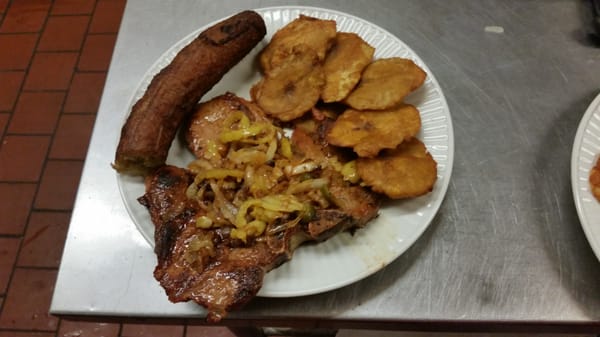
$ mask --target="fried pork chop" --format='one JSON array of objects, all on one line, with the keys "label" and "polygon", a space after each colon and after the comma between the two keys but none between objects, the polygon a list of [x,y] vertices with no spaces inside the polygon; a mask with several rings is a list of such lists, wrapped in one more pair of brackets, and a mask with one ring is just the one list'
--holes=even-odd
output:
[{"label": "fried pork chop", "polygon": [[172,302],[183,302],[192,300],[208,309],[207,322],[219,322],[229,312],[241,307],[255,297],[261,287],[265,274],[291,258],[295,249],[305,241],[323,241],[342,231],[358,226],[362,226],[377,215],[378,207],[377,197],[361,189],[339,186],[332,189],[335,196],[344,199],[344,208],[337,208],[317,210],[313,218],[307,223],[277,231],[267,228],[264,235],[245,245],[238,240],[232,240],[229,236],[229,228],[202,229],[196,226],[196,219],[204,213],[197,201],[186,196],[186,189],[193,180],[193,176],[188,170],[172,166],[162,166],[146,179],[146,194],[138,200],[149,210],[155,229],[155,251],[158,261],[154,274]]},{"label": "fried pork chop", "polygon": [[[198,224],[215,209],[206,205],[214,200],[190,197],[188,189],[196,177],[192,170],[165,165],[146,177],[146,192],[139,200],[148,210],[155,227],[155,251],[158,261],[154,274],[172,302],[194,301],[208,309],[207,322],[218,322],[232,310],[238,309],[255,297],[262,286],[263,279],[266,273],[292,258],[294,250],[305,241],[317,242],[325,240],[343,231],[363,226],[377,215],[379,208],[379,196],[367,189],[350,183],[335,168],[334,161],[340,161],[335,150],[324,143],[326,129],[325,124],[315,122],[295,133],[291,140],[294,156],[310,159],[320,167],[309,174],[328,180],[327,193],[317,189],[313,194],[327,194],[321,197],[302,199],[304,203],[310,203],[314,212],[297,218],[298,222],[290,226],[292,216],[268,224],[262,235],[248,237],[247,241],[232,237],[233,224],[221,224],[207,228]],[[221,120],[240,110],[240,105],[220,103],[232,101],[232,97],[216,99],[213,104],[216,112],[205,111],[194,116],[205,121],[206,116],[214,117],[213,125],[223,125]],[[218,141],[219,132],[190,132],[187,139],[195,144],[207,144]],[[202,187],[206,196],[218,194],[208,182]],[[199,125],[192,120],[190,125]]]},{"label": "fried pork chop", "polygon": [[265,273],[290,258],[293,250],[302,240],[291,230],[282,232],[274,236],[268,236],[249,247],[237,246],[229,238],[226,227],[213,230],[197,228],[195,219],[203,213],[197,202],[187,197],[185,192],[194,177],[188,170],[172,166],[163,166],[146,179],[147,192],[139,201],[148,208],[155,227],[155,250],[158,260],[154,275],[166,292],[171,302],[182,302],[192,300],[208,309],[207,321],[218,322],[227,312],[240,307],[252,299],[260,289]]}]

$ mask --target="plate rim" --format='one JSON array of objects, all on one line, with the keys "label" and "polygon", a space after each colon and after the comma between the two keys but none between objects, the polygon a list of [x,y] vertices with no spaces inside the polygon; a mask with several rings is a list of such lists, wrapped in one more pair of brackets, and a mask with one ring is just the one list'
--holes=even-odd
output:
[{"label": "plate rim", "polygon": [[[444,154],[446,158],[443,179],[436,182],[440,197],[434,199],[428,204],[433,210],[421,219],[422,224],[414,233],[414,237],[403,249],[399,249],[393,257],[376,268],[364,268],[362,272],[349,279],[332,283],[323,287],[307,289],[301,291],[283,292],[258,293],[257,297],[277,298],[294,297],[317,294],[336,289],[352,284],[365,278],[384,268],[406,252],[423,234],[430,226],[432,222],[439,213],[441,206],[445,199],[449,187],[453,169],[455,148],[454,141],[454,130],[450,110],[442,88],[437,79],[429,67],[415,51],[402,40],[382,27],[358,16],[333,9],[309,6],[282,5],[284,6],[271,6],[252,9],[264,17],[265,13],[285,10],[303,12],[313,12],[322,13],[345,17],[382,32],[387,37],[392,38],[411,56],[419,61],[419,65],[425,69],[434,88],[438,91],[441,109],[445,118],[446,135],[447,139],[446,143],[447,149]],[[144,73],[136,88],[130,97],[128,106],[122,124],[127,119],[133,105],[137,99],[138,94],[145,92],[147,86],[143,85],[146,80],[151,81],[152,77],[161,69],[159,65],[164,63],[165,56],[172,55],[167,59],[170,61],[175,54],[203,30],[230,16],[226,16],[220,19],[215,20],[196,29],[175,41],[164,51],[160,55]],[[133,219],[132,212],[128,203],[122,200],[138,231],[140,231],[137,221]],[[122,181],[123,177],[116,173],[120,192],[123,200],[124,193]],[[141,235],[148,241],[146,234],[142,231]],[[153,245],[148,242],[150,249]]]},{"label": "plate rim", "polygon": [[[587,205],[583,198],[584,190],[579,187],[579,182],[583,177],[587,182],[589,177],[582,176],[581,156],[583,148],[583,141],[591,119],[596,113],[600,115],[600,94],[599,92],[588,106],[584,114],[580,120],[573,143],[571,158],[571,184],[574,201],[579,220],[589,245],[600,262],[600,236],[596,237],[593,231],[588,212],[592,211],[588,208],[599,205]],[[600,150],[595,156],[595,160],[598,160]],[[593,198],[588,188],[587,196]],[[592,161],[592,166],[595,164]],[[587,171],[589,176],[589,170]]]}]

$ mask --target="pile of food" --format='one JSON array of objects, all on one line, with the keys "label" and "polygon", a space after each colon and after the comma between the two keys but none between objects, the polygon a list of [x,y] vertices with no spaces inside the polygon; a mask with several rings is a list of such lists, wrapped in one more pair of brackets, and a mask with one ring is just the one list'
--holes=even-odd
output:
[{"label": "pile of food", "polygon": [[[251,88],[250,101],[228,92],[199,104],[201,97],[265,36],[265,28],[261,16],[247,10],[209,28],[187,46],[152,81],[143,97],[135,104],[122,132],[113,167],[122,174],[138,174],[146,176],[146,193],[138,199],[148,209],[155,227],[155,251],[159,260],[154,275],[173,302],[193,300],[208,309],[207,321],[216,322],[252,299],[260,289],[266,273],[292,258],[294,250],[303,243],[323,241],[343,231],[360,229],[377,216],[382,198],[398,199],[421,196],[431,191],[437,178],[437,164],[417,136],[421,128],[420,111],[403,100],[424,83],[426,73],[411,60],[401,58],[373,59],[375,50],[357,34],[337,31],[336,22],[301,15],[277,32],[258,57],[262,79]],[[195,159],[185,169],[165,164],[168,150],[179,129]]]}]

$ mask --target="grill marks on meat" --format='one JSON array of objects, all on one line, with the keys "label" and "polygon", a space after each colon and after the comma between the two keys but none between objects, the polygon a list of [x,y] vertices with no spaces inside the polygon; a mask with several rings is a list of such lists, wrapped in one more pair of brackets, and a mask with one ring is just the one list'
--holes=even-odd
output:
[{"label": "grill marks on meat", "polygon": [[[155,225],[155,250],[158,260],[158,264],[154,272],[154,276],[162,285],[174,289],[181,288],[187,281],[187,276],[192,270],[187,271],[191,265],[186,258],[185,252],[191,238],[195,233],[194,215],[200,213],[198,205],[186,197],[185,192],[193,176],[184,170],[173,166],[164,166],[156,171],[146,179],[146,193],[139,201],[148,208],[152,220]],[[171,300],[177,297],[175,292],[168,293]],[[186,266],[178,269],[178,265]]]},{"label": "grill marks on meat", "polygon": [[[265,273],[291,258],[292,252],[302,240],[292,237],[300,232],[294,228],[257,241],[249,247],[239,246],[239,242],[232,242],[229,238],[226,227],[210,230],[196,228],[195,219],[203,213],[195,200],[186,197],[186,188],[193,178],[191,173],[184,169],[172,166],[163,166],[147,177],[146,184],[146,194],[139,200],[149,211],[155,227],[155,250],[158,260],[154,275],[166,292],[171,302],[182,302],[192,300],[207,308],[208,312],[207,318],[208,322],[218,322],[230,311],[239,308],[255,297],[256,293],[260,290]],[[298,237],[307,237],[301,233]]]},{"label": "grill marks on meat", "polygon": [[193,300],[207,308],[209,312],[207,319],[214,322],[218,321],[229,311],[241,306],[255,296],[262,284],[262,279],[270,264],[277,260],[277,252],[272,252],[264,245],[256,245],[249,249],[232,247],[225,233],[197,228],[194,221],[201,213],[201,209],[195,200],[187,198],[186,190],[193,177],[191,173],[184,169],[172,166],[162,166],[146,179],[146,193],[140,200],[148,209],[155,227],[155,250],[158,260],[154,275],[166,292],[171,302],[181,302]]},{"label": "grill marks on meat", "polygon": [[[243,246],[234,240],[229,239],[228,228],[206,229],[197,228],[195,224],[198,216],[203,212],[195,200],[187,198],[185,190],[194,177],[188,170],[172,166],[163,166],[147,177],[145,195],[139,200],[149,211],[155,227],[155,251],[158,261],[154,274],[172,302],[183,302],[192,300],[208,309],[207,321],[215,323],[220,321],[229,312],[240,308],[254,298],[262,286],[263,280],[266,273],[292,258],[294,250],[301,244],[307,241],[323,241],[344,230],[363,225],[377,214],[378,206],[369,195],[361,195],[357,203],[370,210],[357,218],[346,211],[335,209],[318,210],[313,220],[306,224],[295,226],[274,234],[267,234],[254,240],[249,246]],[[366,206],[361,204],[367,199]],[[340,193],[346,193],[339,187]]]}]

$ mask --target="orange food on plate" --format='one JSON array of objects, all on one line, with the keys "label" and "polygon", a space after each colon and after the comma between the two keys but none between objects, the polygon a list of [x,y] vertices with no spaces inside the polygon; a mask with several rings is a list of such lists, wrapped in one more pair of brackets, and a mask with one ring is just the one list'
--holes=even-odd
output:
[{"label": "orange food on plate", "polygon": [[344,102],[353,108],[359,110],[378,110],[390,108],[401,103],[407,95],[419,88],[424,82],[427,74],[417,65],[411,60],[403,58],[395,57],[393,58],[379,59],[374,61],[365,68],[358,86],[351,92]]},{"label": "orange food on plate", "polygon": [[397,148],[393,150],[387,150],[375,158],[357,158],[356,163],[357,171],[363,182],[377,192],[382,193],[393,199],[398,199],[421,196],[431,191],[437,178],[437,165],[423,143],[415,137],[409,141],[403,143]]},{"label": "orange food on plate", "polygon": [[254,101],[269,115],[282,121],[289,121],[300,117],[310,110],[319,100],[325,79],[319,58],[315,51],[306,45],[296,45],[286,58],[280,60],[280,64],[276,68],[272,68],[251,90],[251,95]]},{"label": "orange food on plate", "polygon": [[394,108],[385,110],[374,110],[360,111],[352,109],[347,110],[337,118],[327,135],[327,139],[331,144],[344,147],[352,147],[357,154],[362,157],[374,157],[383,149],[392,149],[397,147],[400,143],[417,135],[421,126],[421,121],[419,111],[413,106],[406,103]]},{"label": "orange food on plate", "polygon": [[324,102],[335,102],[343,100],[354,88],[360,80],[362,72],[367,65],[372,61],[375,49],[363,40],[361,37],[354,33],[339,32],[336,36],[334,45],[327,55],[324,66],[326,81],[321,97]]},{"label": "orange food on plate", "polygon": [[336,22],[333,20],[324,20],[303,15],[302,15],[277,31],[273,36],[268,45],[264,48],[259,57],[260,64],[264,73],[269,73],[272,68],[278,67],[281,63],[285,63],[285,60],[295,47],[299,45],[304,45],[315,52],[319,61],[323,61],[336,36]]}]

